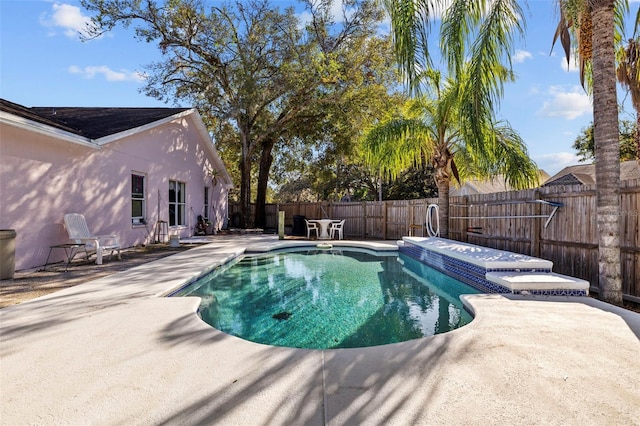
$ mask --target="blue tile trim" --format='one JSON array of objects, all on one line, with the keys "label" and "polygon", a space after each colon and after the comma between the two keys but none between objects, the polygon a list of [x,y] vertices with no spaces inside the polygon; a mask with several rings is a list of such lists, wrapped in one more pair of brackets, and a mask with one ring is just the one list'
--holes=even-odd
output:
[{"label": "blue tile trim", "polygon": [[550,273],[552,269],[540,268],[533,268],[529,269],[523,268],[484,268],[428,249],[409,242],[405,241],[403,246],[398,247],[400,252],[483,292],[490,293],[515,294],[548,295],[577,296],[585,296],[589,294],[586,290],[570,289],[526,290],[513,290],[498,284],[489,281],[485,278],[487,272],[512,272],[535,273]]},{"label": "blue tile trim", "polygon": [[571,289],[550,289],[548,290],[514,290],[512,294],[544,295],[545,296],[588,296],[587,290]]}]

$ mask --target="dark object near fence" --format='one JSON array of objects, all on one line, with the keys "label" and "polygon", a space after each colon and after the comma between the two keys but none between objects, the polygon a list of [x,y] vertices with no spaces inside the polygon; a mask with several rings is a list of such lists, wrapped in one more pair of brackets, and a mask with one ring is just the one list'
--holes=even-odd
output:
[{"label": "dark object near fence", "polygon": [[305,221],[306,217],[302,215],[294,215],[293,220],[292,235],[297,236],[302,236],[306,235],[306,228]]},{"label": "dark object near fence", "polygon": [[197,219],[196,230],[195,234],[200,236],[206,234],[207,224],[204,220],[203,216],[198,214]]}]

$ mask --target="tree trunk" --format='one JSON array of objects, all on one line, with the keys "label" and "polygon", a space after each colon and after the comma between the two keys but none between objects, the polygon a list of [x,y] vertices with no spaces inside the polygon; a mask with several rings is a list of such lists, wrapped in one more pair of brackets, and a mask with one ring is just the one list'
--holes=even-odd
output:
[{"label": "tree trunk", "polygon": [[636,161],[640,166],[640,105],[636,110]]},{"label": "tree trunk", "polygon": [[595,164],[597,192],[597,222],[599,237],[599,286],[601,298],[610,303],[622,305],[622,292],[619,219],[620,215],[620,160],[614,41],[614,0],[591,0],[593,31],[592,35],[593,47],[592,69],[593,75],[593,85]]},{"label": "tree trunk", "polygon": [[258,228],[265,228],[266,222],[266,197],[270,170],[273,160],[272,150],[274,145],[273,141],[269,140],[264,144],[260,159],[258,180],[255,213],[255,226]]},{"label": "tree trunk", "polygon": [[434,154],[432,160],[432,164],[435,168],[434,172],[436,184],[438,191],[439,223],[440,237],[445,238],[449,238],[448,234],[449,226],[449,195],[451,175],[451,170],[453,157],[445,146],[440,146],[438,150]]},{"label": "tree trunk", "polygon": [[449,225],[448,227],[449,219],[449,197],[450,181],[448,177],[444,178],[438,176],[436,172],[436,183],[438,191],[439,222],[440,237],[445,238],[449,238],[448,233]]},{"label": "tree trunk", "polygon": [[239,166],[241,178],[240,189],[240,227],[246,229],[249,224],[251,212],[251,165],[252,151],[250,143],[248,139],[249,132],[242,129],[240,129],[240,136],[242,143],[242,151]]},{"label": "tree trunk", "polygon": [[245,157],[244,154],[240,161],[241,186],[240,189],[240,228],[247,228],[249,223],[251,208],[250,204],[251,186],[251,162],[250,157]]}]

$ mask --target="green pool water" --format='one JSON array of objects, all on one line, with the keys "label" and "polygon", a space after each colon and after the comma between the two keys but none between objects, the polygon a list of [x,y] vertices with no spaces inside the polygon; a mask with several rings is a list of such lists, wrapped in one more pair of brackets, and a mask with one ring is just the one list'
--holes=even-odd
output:
[{"label": "green pool water", "polygon": [[178,292],[176,296],[198,296],[203,299],[199,312],[204,321],[223,332],[254,342],[278,346],[318,349],[363,347],[400,342],[449,331],[469,323],[473,317],[463,308],[459,295],[477,293],[478,291],[406,256],[388,253],[383,255],[357,250],[305,250],[292,252],[278,252],[267,255],[249,256],[211,273]]}]

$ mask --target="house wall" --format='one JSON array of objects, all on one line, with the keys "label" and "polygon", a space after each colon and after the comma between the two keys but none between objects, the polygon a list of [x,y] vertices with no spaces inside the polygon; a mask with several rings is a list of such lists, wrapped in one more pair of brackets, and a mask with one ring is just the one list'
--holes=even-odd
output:
[{"label": "house wall", "polygon": [[[148,130],[108,143],[97,149],[87,147],[3,124],[0,130],[0,229],[15,229],[17,233],[16,242],[16,270],[26,269],[44,265],[51,245],[69,242],[63,223],[64,214],[75,212],[84,214],[91,231],[97,234],[116,234],[124,248],[155,241],[155,224],[158,219],[168,221],[168,202],[169,180],[184,182],[186,190],[186,225],[169,228],[169,233],[187,237],[193,235],[197,216],[204,213],[204,187],[209,185],[214,215],[217,219],[214,227],[223,228],[226,215],[227,191],[221,182],[214,187],[206,172],[213,167],[213,158],[190,116],[186,116]],[[146,224],[133,225],[131,219],[131,172],[145,174]],[[51,261],[64,260],[63,250],[53,250]]]}]

